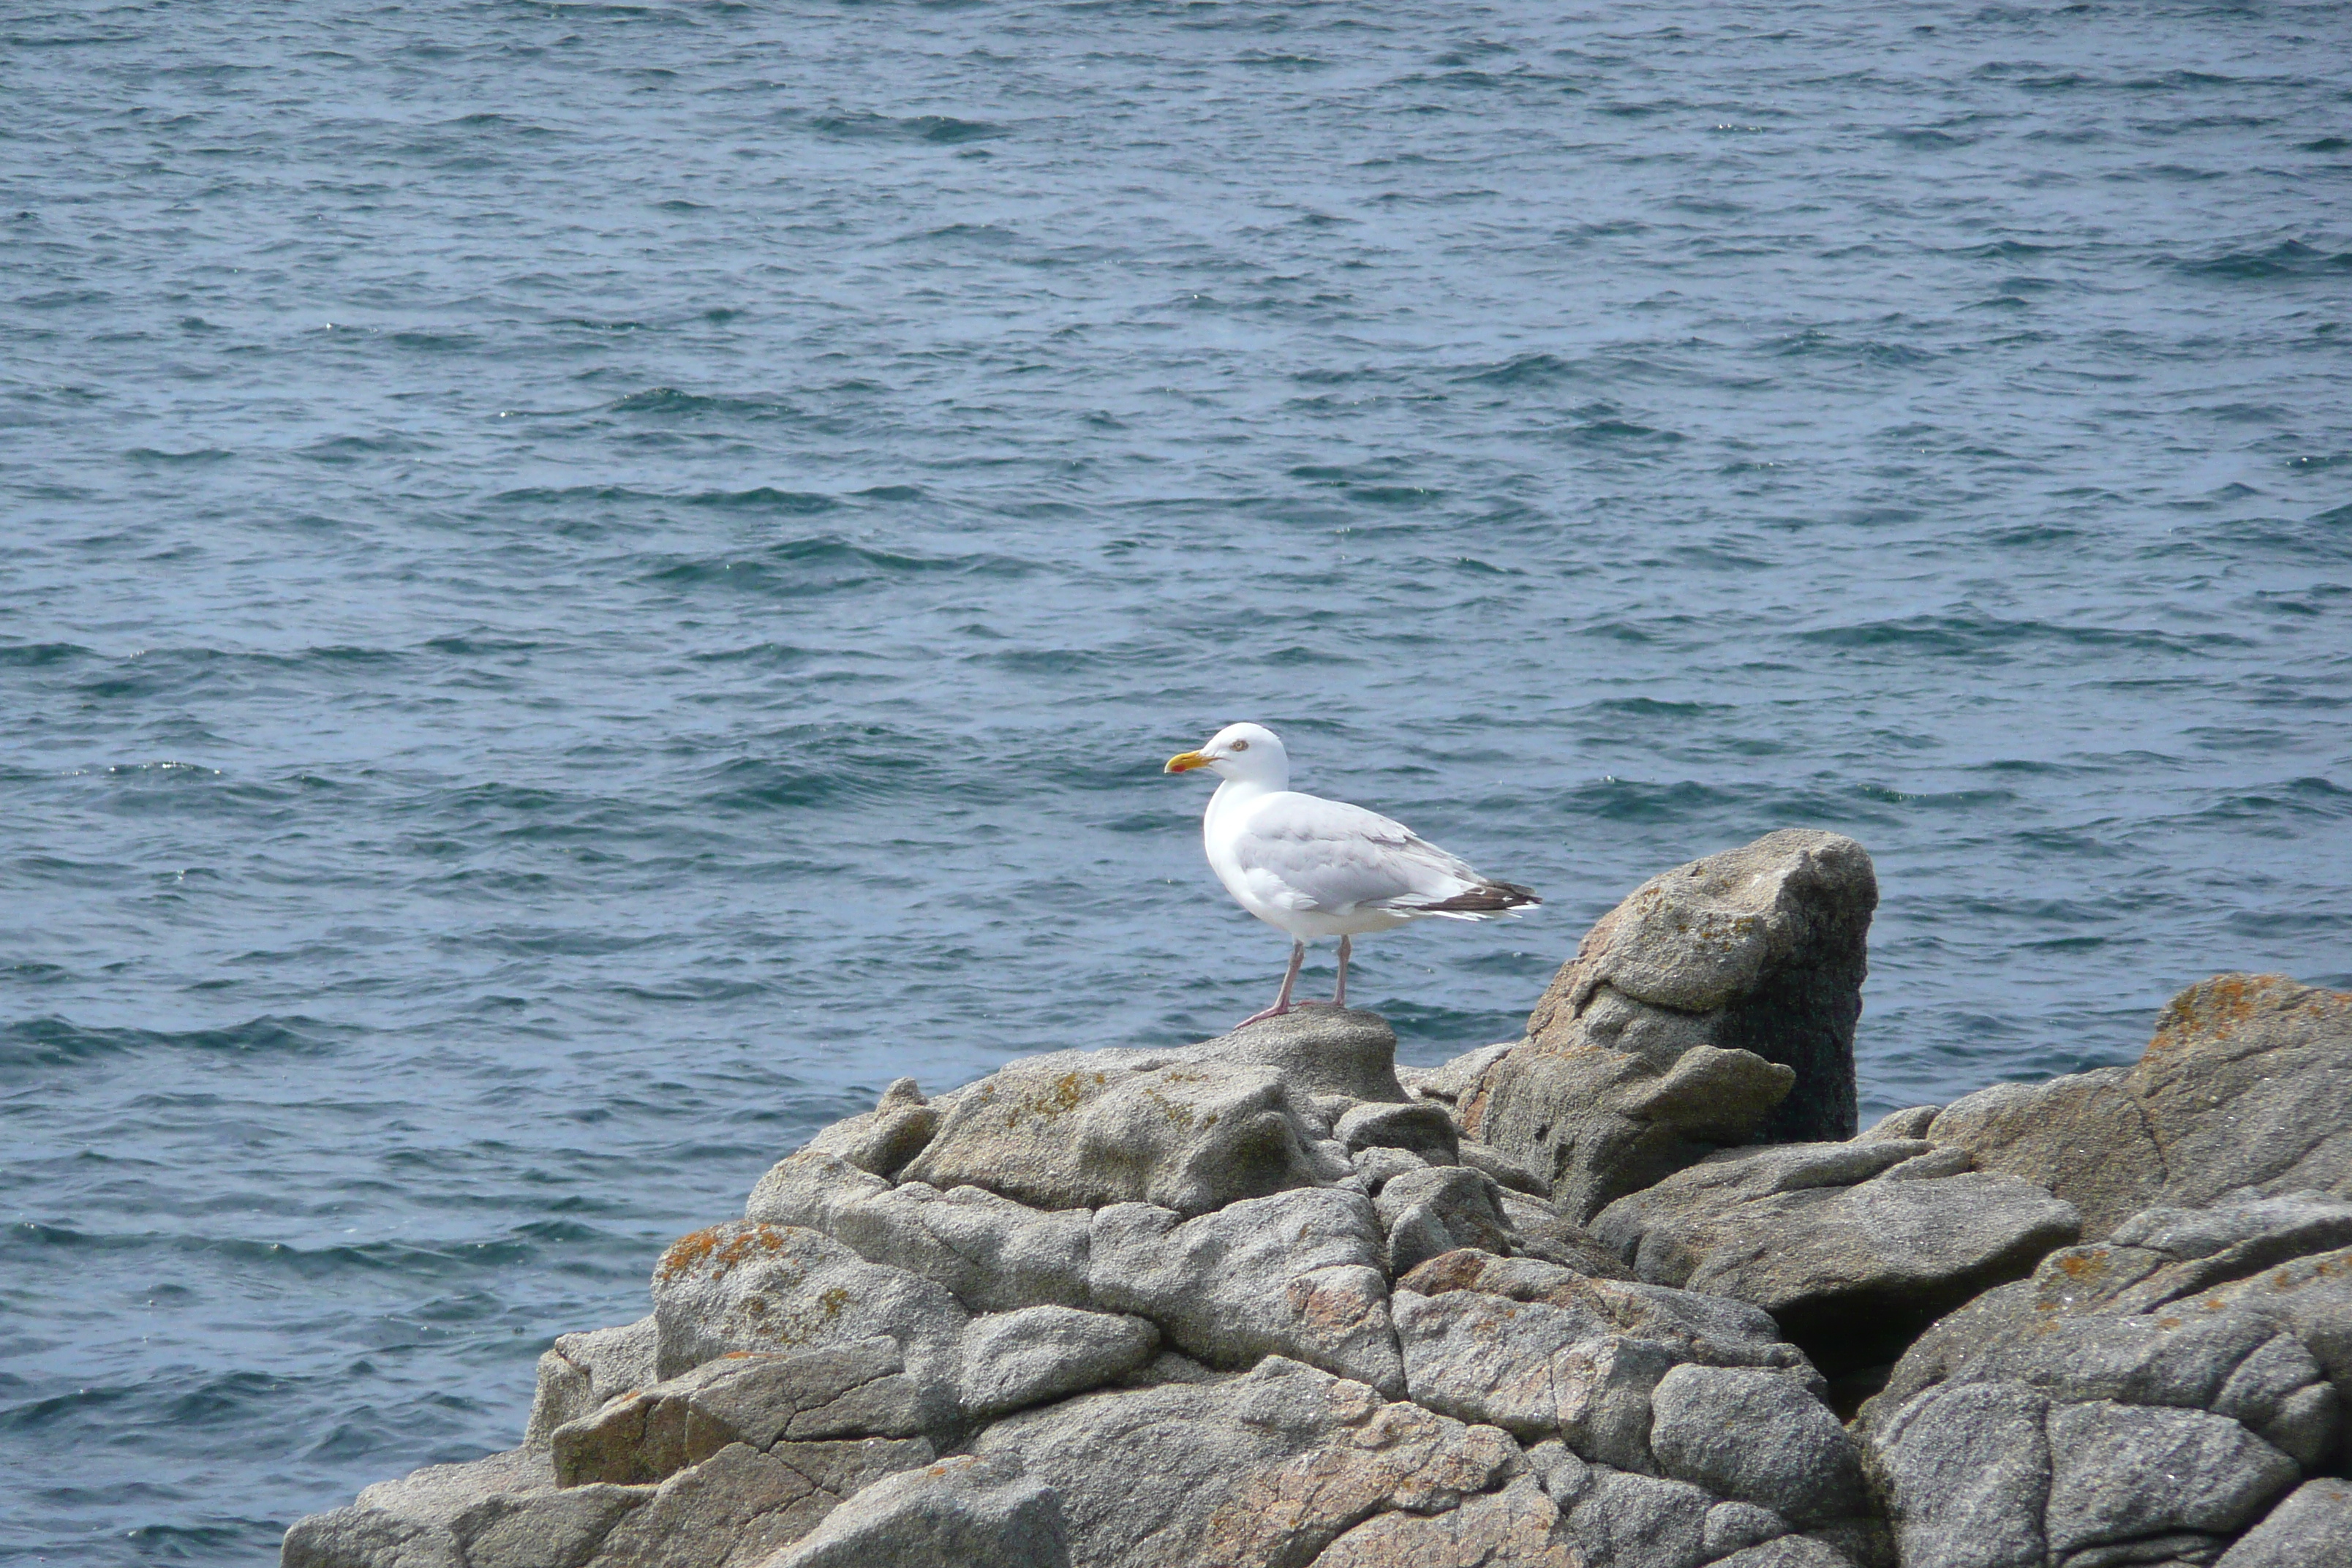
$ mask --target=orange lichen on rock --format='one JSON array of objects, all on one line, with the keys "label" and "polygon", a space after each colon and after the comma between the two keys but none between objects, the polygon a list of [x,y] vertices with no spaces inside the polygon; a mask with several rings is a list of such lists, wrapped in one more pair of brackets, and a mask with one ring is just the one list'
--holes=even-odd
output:
[{"label": "orange lichen on rock", "polygon": [[2222,1037],[2263,1014],[2305,1013],[2319,1020],[2352,1011],[2352,994],[2306,986],[2284,974],[2231,973],[2215,976],[2188,987],[2172,999],[2161,1016],[2148,1049],[2155,1053],[2200,1037]]},{"label": "orange lichen on rock", "polygon": [[670,1246],[656,1265],[656,1280],[667,1284],[694,1270],[707,1269],[713,1279],[723,1275],[732,1268],[758,1255],[782,1252],[788,1240],[778,1228],[765,1225],[747,1226],[713,1226],[688,1235]]}]

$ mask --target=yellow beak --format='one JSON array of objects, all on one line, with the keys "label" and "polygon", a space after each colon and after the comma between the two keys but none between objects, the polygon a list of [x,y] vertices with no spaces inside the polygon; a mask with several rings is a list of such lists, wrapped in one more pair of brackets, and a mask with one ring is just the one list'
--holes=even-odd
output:
[{"label": "yellow beak", "polygon": [[1210,767],[1212,759],[1196,751],[1181,753],[1168,760],[1163,770],[1165,773],[1177,773]]}]

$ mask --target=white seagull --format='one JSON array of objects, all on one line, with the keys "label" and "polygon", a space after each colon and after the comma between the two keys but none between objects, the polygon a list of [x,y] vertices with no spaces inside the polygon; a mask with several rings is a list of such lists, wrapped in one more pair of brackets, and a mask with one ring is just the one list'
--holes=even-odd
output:
[{"label": "white seagull", "polygon": [[1476,921],[1516,913],[1542,900],[1528,888],[1486,879],[1464,860],[1422,839],[1400,823],[1359,806],[1290,790],[1287,754],[1278,736],[1260,724],[1243,722],[1223,727],[1201,748],[1169,759],[1164,773],[1212,770],[1223,779],[1203,814],[1203,838],[1208,861],[1230,894],[1247,911],[1293,937],[1295,946],[1276,1002],[1237,1027],[1291,1011],[1293,989],[1310,940],[1339,938],[1334,1006],[1343,1006],[1352,935],[1387,930],[1424,916]]}]

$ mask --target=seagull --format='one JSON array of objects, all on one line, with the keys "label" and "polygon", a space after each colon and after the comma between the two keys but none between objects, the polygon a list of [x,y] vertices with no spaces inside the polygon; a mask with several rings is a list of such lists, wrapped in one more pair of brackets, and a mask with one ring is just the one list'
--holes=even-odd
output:
[{"label": "seagull", "polygon": [[1227,890],[1245,910],[1293,937],[1293,952],[1276,1002],[1236,1027],[1287,1013],[1308,942],[1334,935],[1339,939],[1334,1006],[1344,1007],[1352,935],[1388,930],[1424,916],[1475,921],[1513,914],[1543,901],[1528,888],[1486,879],[1463,859],[1423,839],[1401,824],[1360,806],[1290,790],[1287,752],[1278,736],[1262,725],[1244,721],[1223,728],[1202,747],[1168,759],[1165,773],[1211,770],[1222,779],[1202,818],[1206,858]]}]

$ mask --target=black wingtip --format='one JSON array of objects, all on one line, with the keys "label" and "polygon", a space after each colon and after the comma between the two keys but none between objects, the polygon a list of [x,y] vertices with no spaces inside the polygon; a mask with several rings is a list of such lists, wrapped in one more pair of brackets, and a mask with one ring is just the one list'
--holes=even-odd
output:
[{"label": "black wingtip", "polygon": [[1488,882],[1438,902],[1422,906],[1423,912],[1437,914],[1469,914],[1497,913],[1540,905],[1544,900],[1530,889],[1520,885],[1500,882]]}]

